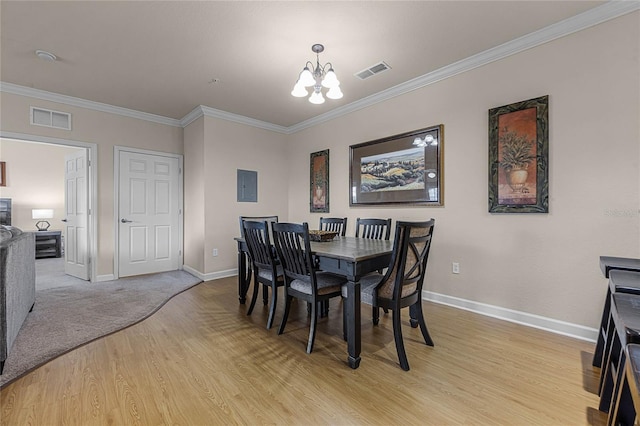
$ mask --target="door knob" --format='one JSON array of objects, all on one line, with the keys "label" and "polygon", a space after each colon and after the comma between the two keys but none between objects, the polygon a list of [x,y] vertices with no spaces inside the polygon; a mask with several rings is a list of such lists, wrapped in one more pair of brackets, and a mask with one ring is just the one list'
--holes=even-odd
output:
[{"label": "door knob", "polygon": [[63,222],[67,222],[69,220],[65,219],[60,220]]},{"label": "door knob", "polygon": [[130,223],[134,221],[128,220],[123,218],[122,220],[121,218],[121,223]]}]

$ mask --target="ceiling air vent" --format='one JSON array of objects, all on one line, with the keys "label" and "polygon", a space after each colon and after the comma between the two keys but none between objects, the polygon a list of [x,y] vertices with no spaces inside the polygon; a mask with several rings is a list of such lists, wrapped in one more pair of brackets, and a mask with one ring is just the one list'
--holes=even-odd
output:
[{"label": "ceiling air vent", "polygon": [[355,74],[354,75],[360,79],[363,80],[372,76],[388,70],[392,68],[384,62],[380,62],[361,71]]},{"label": "ceiling air vent", "polygon": [[31,124],[36,125],[61,129],[67,130],[71,130],[71,114],[69,113],[55,111],[36,107],[31,107]]}]

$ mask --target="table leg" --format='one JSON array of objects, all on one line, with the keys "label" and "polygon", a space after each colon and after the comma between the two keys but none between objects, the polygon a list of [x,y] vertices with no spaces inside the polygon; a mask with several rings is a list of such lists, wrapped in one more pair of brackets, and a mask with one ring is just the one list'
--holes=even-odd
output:
[{"label": "table leg", "polygon": [[600,325],[598,328],[598,337],[596,345],[592,362],[592,365],[596,367],[602,368],[603,362],[603,357],[605,342],[606,327],[607,327],[611,306],[611,292],[609,288],[608,288],[603,311]]},{"label": "table leg", "polygon": [[246,304],[247,282],[247,269],[246,256],[243,251],[239,250],[238,253],[238,284],[239,304]]},{"label": "table leg", "polygon": [[347,333],[348,355],[348,364],[353,369],[358,369],[361,359],[360,355],[361,351],[361,314],[360,291],[360,285],[359,281],[349,281],[347,285],[347,297],[345,301],[347,309]]}]

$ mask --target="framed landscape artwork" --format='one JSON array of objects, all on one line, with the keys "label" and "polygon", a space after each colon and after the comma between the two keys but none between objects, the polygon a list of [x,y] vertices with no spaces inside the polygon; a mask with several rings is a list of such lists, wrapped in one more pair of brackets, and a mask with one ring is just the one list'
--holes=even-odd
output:
[{"label": "framed landscape artwork", "polygon": [[548,213],[548,95],[537,98],[519,102],[489,110],[489,213]]},{"label": "framed landscape artwork", "polygon": [[313,153],[312,152],[310,159],[310,212],[329,212],[329,149]]},{"label": "framed landscape artwork", "polygon": [[386,204],[412,204],[430,206],[443,206],[443,165],[444,125],[430,127],[372,141],[350,146],[350,206]]}]

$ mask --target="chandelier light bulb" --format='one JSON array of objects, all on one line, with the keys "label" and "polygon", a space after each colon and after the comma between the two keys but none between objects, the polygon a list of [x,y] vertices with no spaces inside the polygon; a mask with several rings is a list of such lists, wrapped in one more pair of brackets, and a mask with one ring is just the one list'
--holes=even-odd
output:
[{"label": "chandelier light bulb", "polygon": [[438,142],[436,138],[432,135],[431,134],[427,134],[423,139],[419,137],[416,137],[413,142],[413,145],[420,147],[425,147],[429,145],[432,146],[437,146]]},{"label": "chandelier light bulb", "polygon": [[426,143],[432,146],[436,146],[438,142],[437,143],[437,139],[432,136],[434,135],[428,134],[427,134],[424,139],[425,143]]},{"label": "chandelier light bulb", "polygon": [[308,67],[305,67],[303,71],[301,73],[298,81],[305,87],[307,87],[315,85],[315,79],[312,74]]},{"label": "chandelier light bulb", "polygon": [[344,96],[340,89],[338,85],[334,87],[330,88],[328,92],[326,94],[327,98],[335,100],[340,99]]},{"label": "chandelier light bulb", "polygon": [[332,67],[326,74],[322,82],[322,85],[327,88],[334,88],[338,86],[340,84],[334,71]]},{"label": "chandelier light bulb", "polygon": [[303,85],[299,82],[295,84],[294,88],[291,93],[294,97],[304,97],[308,95],[308,92]]},{"label": "chandelier light bulb", "polygon": [[309,101],[310,103],[315,104],[323,104],[325,101],[324,97],[323,97],[321,92],[318,90],[317,90],[310,96]]}]

